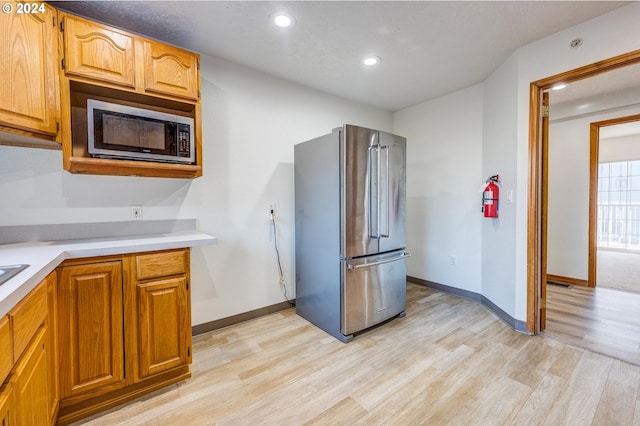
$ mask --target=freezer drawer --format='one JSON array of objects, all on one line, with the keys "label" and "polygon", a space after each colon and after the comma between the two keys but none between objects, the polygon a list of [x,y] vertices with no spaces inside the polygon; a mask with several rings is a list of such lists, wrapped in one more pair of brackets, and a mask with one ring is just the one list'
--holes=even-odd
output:
[{"label": "freezer drawer", "polygon": [[341,328],[341,334],[348,335],[363,330],[404,312],[406,305],[406,266],[405,259],[410,256],[405,251],[401,250],[381,255],[377,255],[351,260],[345,260],[341,262],[342,285]]}]

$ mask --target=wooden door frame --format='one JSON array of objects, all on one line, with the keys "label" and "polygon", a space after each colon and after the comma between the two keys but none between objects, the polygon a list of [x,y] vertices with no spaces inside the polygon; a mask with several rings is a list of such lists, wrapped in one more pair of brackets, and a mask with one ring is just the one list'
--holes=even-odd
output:
[{"label": "wooden door frame", "polygon": [[[527,243],[527,332],[531,334],[538,334],[540,330],[540,308],[546,305],[546,301],[540,301],[542,278],[546,271],[544,267],[546,263],[546,235],[543,231],[542,222],[547,213],[546,195],[544,189],[547,185],[546,178],[546,165],[543,160],[543,153],[548,148],[543,145],[541,135],[541,106],[542,93],[558,83],[570,83],[629,65],[640,63],[640,49],[631,52],[552,76],[530,83],[529,114],[529,177]],[[593,271],[595,272],[595,261]]]},{"label": "wooden door frame", "polygon": [[589,261],[588,282],[589,287],[596,287],[597,255],[597,189],[599,157],[600,133],[600,128],[633,122],[640,121],[640,114],[622,117],[590,123],[590,177],[589,200]]}]

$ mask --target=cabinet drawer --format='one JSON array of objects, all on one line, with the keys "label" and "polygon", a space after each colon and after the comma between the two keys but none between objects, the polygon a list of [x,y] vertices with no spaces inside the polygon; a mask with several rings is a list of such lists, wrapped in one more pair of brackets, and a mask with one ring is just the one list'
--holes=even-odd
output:
[{"label": "cabinet drawer", "polygon": [[161,252],[146,254],[136,256],[135,262],[136,266],[136,276],[137,280],[142,280],[151,278],[182,274],[186,273],[187,265],[187,250],[175,250],[177,251]]},{"label": "cabinet drawer", "polygon": [[18,360],[25,348],[47,316],[48,309],[47,296],[47,289],[46,285],[41,284],[28,295],[13,309],[9,312],[9,316],[13,337],[13,352],[14,360]]},{"label": "cabinet drawer", "polygon": [[2,348],[0,354],[0,385],[2,384],[9,373],[13,365],[13,355],[9,320],[7,316],[3,316],[0,320],[0,348]]}]

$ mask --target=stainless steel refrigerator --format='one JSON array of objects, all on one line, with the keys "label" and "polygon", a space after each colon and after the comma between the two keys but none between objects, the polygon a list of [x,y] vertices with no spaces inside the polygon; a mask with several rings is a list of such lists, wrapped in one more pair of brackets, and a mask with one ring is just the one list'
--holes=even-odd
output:
[{"label": "stainless steel refrigerator", "polygon": [[297,314],[344,342],[350,341],[354,334],[396,316],[404,317],[406,305],[406,225],[406,139],[386,132],[350,125],[345,125],[328,134],[294,146],[295,176],[296,303]]}]

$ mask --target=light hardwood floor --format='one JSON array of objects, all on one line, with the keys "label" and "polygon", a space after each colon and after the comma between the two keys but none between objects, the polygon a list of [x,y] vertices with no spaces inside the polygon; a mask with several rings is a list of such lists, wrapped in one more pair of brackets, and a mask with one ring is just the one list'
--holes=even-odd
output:
[{"label": "light hardwood floor", "polygon": [[555,285],[547,285],[547,327],[544,335],[558,339],[564,342],[627,361],[636,365],[640,365],[640,294],[600,287],[592,288],[577,286],[566,288]]},{"label": "light hardwood floor", "polygon": [[407,315],[356,337],[351,343],[343,344],[301,318],[291,309],[195,337],[193,375],[191,379],[82,422],[91,425],[337,425],[365,424],[406,425],[422,424],[437,425],[540,425],[625,425],[640,424],[640,367],[541,336],[530,337],[513,331],[479,303],[409,283]]}]

